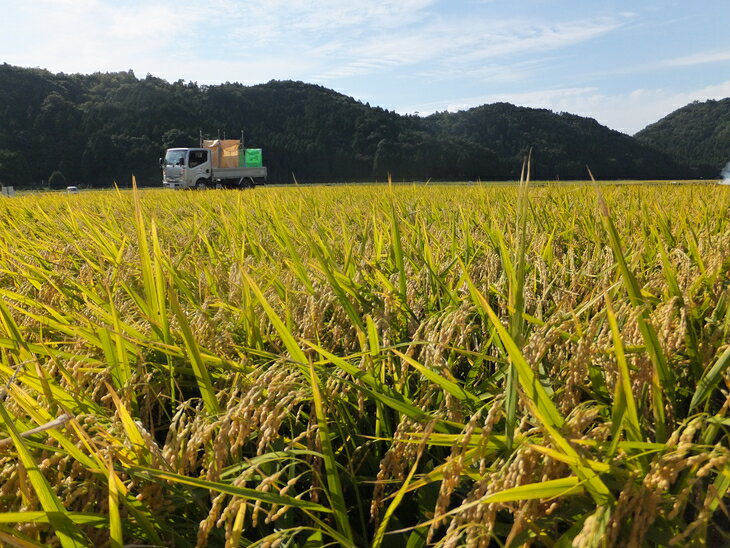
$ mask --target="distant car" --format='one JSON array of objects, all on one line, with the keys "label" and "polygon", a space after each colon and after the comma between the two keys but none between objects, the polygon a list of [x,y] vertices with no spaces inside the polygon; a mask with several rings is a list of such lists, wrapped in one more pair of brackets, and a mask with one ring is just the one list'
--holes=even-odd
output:
[{"label": "distant car", "polygon": [[67,193],[71,194],[75,194],[79,192],[78,188],[75,186],[68,186],[66,190]]}]

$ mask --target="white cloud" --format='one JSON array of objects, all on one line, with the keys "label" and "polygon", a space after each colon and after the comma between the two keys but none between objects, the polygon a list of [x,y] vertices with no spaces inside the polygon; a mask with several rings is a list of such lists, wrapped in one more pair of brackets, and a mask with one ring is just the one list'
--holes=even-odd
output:
[{"label": "white cloud", "polygon": [[663,67],[681,67],[712,63],[730,61],[730,51],[705,51],[664,61],[659,65]]},{"label": "white cloud", "polygon": [[0,37],[0,46],[6,52],[5,61],[24,66],[41,66],[55,71],[88,73],[92,72],[143,68],[148,72],[156,72],[156,67],[164,67],[170,58],[169,47],[189,35],[202,16],[196,11],[181,7],[172,8],[163,3],[150,2],[140,5],[127,3],[113,4],[96,0],[44,0],[38,3],[24,3],[9,14],[9,24],[21,29],[25,39],[21,41]]},{"label": "white cloud", "polygon": [[[338,48],[326,69],[313,77],[318,80],[327,80],[374,72],[395,67],[410,67],[423,72],[419,64],[427,65],[426,74],[439,79],[450,78],[456,75],[460,77],[477,77],[491,64],[492,70],[486,69],[487,74],[494,74],[496,63],[508,56],[549,52],[589,40],[617,29],[622,23],[620,19],[606,19],[573,21],[551,25],[537,24],[524,21],[488,21],[481,18],[475,18],[469,21],[434,18],[413,29],[406,28],[396,33],[376,33],[350,40],[338,38]],[[514,62],[502,66],[505,75],[513,65],[521,62]]]},{"label": "white cloud", "polygon": [[99,0],[40,0],[36,3],[48,5],[58,5],[66,8],[70,7],[75,8],[89,8],[97,6],[99,4]]},{"label": "white cloud", "polygon": [[518,22],[502,24],[496,29],[486,28],[484,34],[476,40],[475,49],[462,58],[466,61],[477,61],[516,53],[535,52],[544,52],[584,42],[617,29],[623,24],[620,19],[602,18],[595,20],[581,20],[564,22],[551,25],[523,23]]},{"label": "white cloud", "polygon": [[413,75],[436,82],[439,81],[450,82],[458,79],[470,81],[487,82],[491,85],[500,84],[510,84],[523,83],[529,80],[532,74],[538,69],[542,63],[548,62],[547,58],[540,58],[525,61],[508,63],[490,62],[478,63],[471,66],[460,65],[457,61],[450,63],[445,63],[432,67],[426,67],[423,71],[416,71]]},{"label": "white cloud", "polygon": [[[16,10],[15,23],[24,27],[28,40],[11,42],[0,37],[0,48],[12,52],[7,61],[26,66],[44,66],[52,70],[70,72],[135,69],[139,73],[163,74],[190,80],[216,79],[201,60],[218,59],[216,66],[243,70],[219,75],[217,80],[269,80],[280,72],[267,67],[286,67],[291,71],[285,77],[330,83],[334,80],[404,68],[435,74],[459,73],[475,78],[502,56],[554,50],[589,40],[618,28],[627,17],[584,19],[551,24],[537,23],[524,19],[489,19],[482,15],[471,17],[440,15],[438,0],[384,0],[364,2],[352,0],[250,0],[244,3],[232,0],[210,0],[204,4],[191,0],[179,0],[175,4],[158,0],[113,2],[106,0],[45,0],[24,3]],[[191,69],[203,65],[204,75]],[[276,59],[271,66],[261,61]]]},{"label": "white cloud", "polygon": [[175,36],[178,36],[183,29],[189,29],[202,18],[191,10],[181,10],[162,5],[149,4],[141,6],[116,9],[108,15],[108,35],[123,41],[143,39],[168,40]]},{"label": "white cloud", "polygon": [[310,0],[250,0],[245,3],[229,0],[217,0],[210,3],[211,23],[216,27],[223,27],[226,32],[218,35],[218,39],[230,43],[239,43],[243,46],[268,47],[309,48],[327,41],[335,41],[343,35],[347,41],[371,32],[387,31],[418,22],[427,16],[429,7],[435,4],[437,0],[384,0],[363,2],[355,0],[321,0],[315,3]]}]

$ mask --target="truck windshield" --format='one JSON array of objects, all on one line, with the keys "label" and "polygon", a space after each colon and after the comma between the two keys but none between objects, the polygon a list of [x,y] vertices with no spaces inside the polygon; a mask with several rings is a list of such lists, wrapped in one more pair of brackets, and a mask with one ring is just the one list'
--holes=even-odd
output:
[{"label": "truck windshield", "polygon": [[165,157],[165,166],[183,165],[186,152],[185,150],[168,150]]}]

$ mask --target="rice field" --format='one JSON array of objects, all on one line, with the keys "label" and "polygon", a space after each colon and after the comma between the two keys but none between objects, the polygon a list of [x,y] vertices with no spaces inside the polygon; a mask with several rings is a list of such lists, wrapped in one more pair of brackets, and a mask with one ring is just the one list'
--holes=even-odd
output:
[{"label": "rice field", "polygon": [[359,546],[419,548],[425,546],[715,546],[730,543],[730,417],[730,188],[704,185],[563,185],[557,186],[385,186],[262,188],[251,191],[170,192],[157,190],[28,195],[0,201],[0,546],[33,546]]}]

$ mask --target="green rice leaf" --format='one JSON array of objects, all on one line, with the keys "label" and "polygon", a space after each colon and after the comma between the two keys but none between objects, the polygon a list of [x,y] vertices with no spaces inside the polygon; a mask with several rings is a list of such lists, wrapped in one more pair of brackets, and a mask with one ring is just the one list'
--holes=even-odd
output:
[{"label": "green rice leaf", "polygon": [[328,493],[339,532],[354,546],[353,536],[349,521],[348,511],[337,467],[337,460],[333,449],[331,436],[324,409],[322,394],[319,385],[319,380],[312,364],[310,362],[309,367],[313,401],[318,425],[318,434],[322,449],[328,488]]},{"label": "green rice leaf", "polygon": [[179,324],[188,357],[193,368],[194,373],[205,407],[209,414],[216,415],[220,412],[219,404],[216,398],[216,391],[213,385],[205,362],[202,357],[200,349],[195,339],[186,317],[180,305],[176,294],[171,288],[169,292],[171,308]]},{"label": "green rice leaf", "polygon": [[730,365],[730,345],[728,345],[712,366],[707,370],[700,380],[691,400],[690,407],[690,413],[693,410],[708,398],[718,385],[722,379],[725,372]]}]

